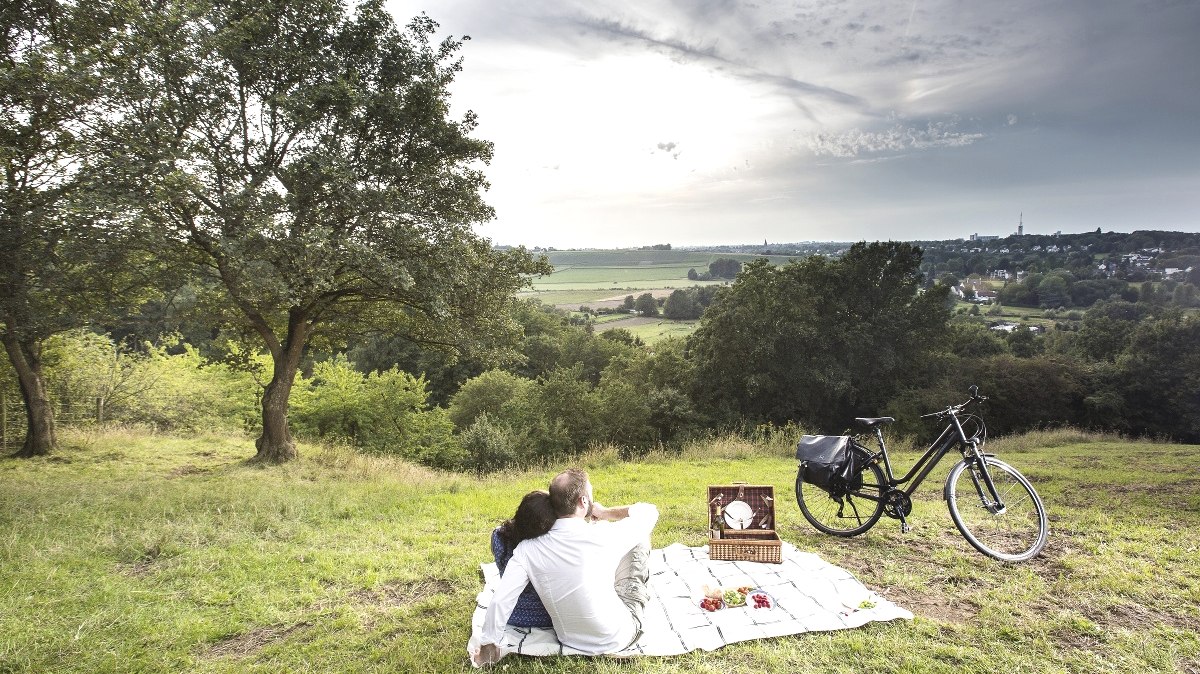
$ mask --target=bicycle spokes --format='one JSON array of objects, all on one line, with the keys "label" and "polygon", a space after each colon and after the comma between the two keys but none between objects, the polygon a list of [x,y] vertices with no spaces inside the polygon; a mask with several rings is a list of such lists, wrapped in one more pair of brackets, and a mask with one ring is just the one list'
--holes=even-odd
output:
[{"label": "bicycle spokes", "polygon": [[991,457],[986,457],[983,465],[968,461],[959,464],[948,476],[945,494],[954,523],[971,545],[985,554],[1004,561],[1021,561],[1035,556],[1045,544],[1047,535],[1047,523],[1044,507],[1029,481],[1015,469]]}]

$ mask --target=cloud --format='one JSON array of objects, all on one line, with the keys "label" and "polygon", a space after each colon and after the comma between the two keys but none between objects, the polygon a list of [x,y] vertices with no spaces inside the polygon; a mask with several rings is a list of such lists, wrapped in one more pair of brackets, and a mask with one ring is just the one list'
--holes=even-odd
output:
[{"label": "cloud", "polygon": [[[1195,0],[1012,0],[1001,3],[925,0],[879,3],[866,0],[607,0],[438,0],[384,0],[404,18],[427,8],[446,34],[471,34],[452,102],[480,112],[479,136],[497,143],[496,157],[488,169],[502,240],[558,246],[591,235],[618,245],[649,232],[678,232],[681,240],[724,239],[757,226],[773,239],[799,236],[798,223],[810,223],[816,239],[854,224],[857,237],[896,227],[898,200],[912,206],[904,220],[958,234],[963,222],[1019,208],[1041,212],[1055,228],[1198,226],[1196,184],[1200,110],[1200,3]],[[567,235],[563,219],[579,222]]]},{"label": "cloud", "polygon": [[659,143],[657,145],[657,149],[665,152],[671,155],[673,159],[678,159],[681,153],[682,152],[676,151],[678,144],[672,141],[673,142]]},{"label": "cloud", "polygon": [[957,131],[957,121],[929,122],[923,128],[899,123],[880,131],[870,131],[856,128],[834,133],[820,132],[808,135],[804,140],[815,155],[842,158],[857,158],[864,155],[885,155],[942,148],[960,147],[972,144],[984,138],[986,134]]},{"label": "cloud", "polygon": [[[733,77],[782,90],[807,116],[811,117],[808,107],[799,97],[810,96],[839,105],[864,110],[869,106],[862,97],[825,85],[817,84],[789,74],[789,61],[766,58],[764,54],[773,45],[754,44],[753,39],[767,37],[763,34],[696,23],[690,26],[691,33],[706,33],[705,38],[686,38],[681,35],[688,32],[686,23],[683,29],[672,27],[673,33],[668,35],[658,28],[664,24],[652,18],[642,21],[627,17],[599,16],[582,11],[563,20],[593,36],[635,43],[660,52],[679,63],[701,63]],[[776,42],[781,38],[776,36],[769,41]]]}]

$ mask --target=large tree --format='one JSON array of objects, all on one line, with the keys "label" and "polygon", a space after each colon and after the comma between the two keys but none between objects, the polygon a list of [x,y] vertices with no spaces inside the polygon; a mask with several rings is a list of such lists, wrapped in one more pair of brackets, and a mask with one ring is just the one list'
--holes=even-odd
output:
[{"label": "large tree", "polygon": [[816,256],[778,267],[758,259],[745,267],[732,285],[717,294],[688,343],[689,356],[696,364],[697,397],[709,413],[726,420],[773,421],[799,420],[832,430],[843,428],[854,416],[878,413],[897,391],[930,378],[926,369],[934,352],[948,348],[945,339],[948,316],[945,285],[920,292],[921,249],[907,243],[856,243],[840,260]]},{"label": "large tree", "polygon": [[549,273],[549,265],[521,250],[497,251],[472,228],[494,216],[480,195],[487,186],[480,167],[491,158],[492,144],[470,137],[476,126],[474,113],[451,119],[448,88],[461,66],[459,39],[431,43],[437,24],[422,15],[400,31],[379,0],[369,0],[352,9],[337,0],[163,0],[152,5],[134,26],[126,52],[128,101],[121,112],[124,177],[144,188],[146,211],[185,260],[223,291],[224,319],[259,339],[272,356],[273,370],[262,399],[262,433],[257,442],[257,460],[280,463],[296,456],[287,418],[289,395],[305,349],[316,338],[339,341],[370,326],[456,351],[494,352],[517,332],[506,308],[530,274]]},{"label": "large tree", "polygon": [[52,334],[111,316],[113,311],[141,300],[139,275],[149,267],[129,263],[136,248],[129,245],[130,221],[116,217],[91,157],[97,123],[104,114],[102,72],[115,33],[113,12],[102,2],[47,0],[18,0],[0,5],[0,237],[0,337],[19,384],[26,411],[26,435],[18,456],[41,456],[56,447],[56,436],[53,409],[42,374],[42,343]]}]

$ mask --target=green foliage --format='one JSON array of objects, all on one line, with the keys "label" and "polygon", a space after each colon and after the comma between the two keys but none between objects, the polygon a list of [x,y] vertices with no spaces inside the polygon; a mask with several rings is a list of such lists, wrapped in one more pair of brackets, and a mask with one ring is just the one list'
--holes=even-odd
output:
[{"label": "green foliage", "polygon": [[1008,352],[1009,348],[1005,340],[983,323],[973,321],[955,320],[950,324],[949,343],[954,354],[962,358],[980,358],[1002,354]]},{"label": "green foliage", "polygon": [[1072,282],[1068,275],[1057,273],[1045,276],[1037,286],[1037,294],[1039,306],[1046,308],[1053,308],[1070,306],[1071,302],[1070,286]]},{"label": "green foliage", "polygon": [[1076,338],[1077,356],[1099,361],[1111,361],[1127,349],[1134,328],[1153,313],[1153,308],[1147,305],[1120,300],[1113,300],[1098,303],[1084,313],[1082,324]]},{"label": "green foliage", "polygon": [[717,278],[734,279],[742,269],[742,264],[739,260],[731,258],[720,258],[709,264],[709,273],[710,277]]},{"label": "green foliage", "polygon": [[493,420],[509,418],[513,415],[506,410],[518,401],[523,400],[534,385],[532,380],[501,370],[490,370],[466,381],[449,402],[449,417],[458,428],[463,429],[470,427],[478,417],[487,413]]},{"label": "green foliage", "polygon": [[395,369],[363,375],[356,370],[343,355],[314,365],[312,376],[303,378],[292,391],[292,418],[297,432],[302,436],[352,444],[370,452],[395,454],[434,468],[455,469],[460,467],[465,457],[464,451],[453,436],[453,424],[447,411],[441,408],[429,408],[424,379]]},{"label": "green foliage", "polygon": [[505,424],[493,422],[490,416],[485,412],[475,417],[471,423],[462,430],[458,437],[459,442],[465,453],[463,469],[471,470],[481,475],[527,464],[530,460],[529,452],[523,450],[526,446],[524,435]]},{"label": "green foliage", "polygon": [[404,336],[385,334],[375,334],[364,338],[351,339],[347,346],[346,355],[358,371],[363,373],[380,372],[395,368],[407,372],[421,374],[426,378],[430,403],[444,406],[465,380],[484,371],[485,367],[480,360],[464,356],[456,357],[441,350],[421,345]]},{"label": "green foliage", "polygon": [[664,317],[675,320],[690,320],[699,319],[705,308],[708,308],[720,287],[714,286],[704,286],[685,289],[676,289],[667,297],[663,305],[663,313]]},{"label": "green foliage", "polygon": [[700,312],[693,297],[685,290],[681,289],[675,289],[667,298],[663,306],[663,317],[678,320],[686,320],[699,318]]},{"label": "green foliage", "polygon": [[1029,358],[1040,352],[1041,344],[1031,329],[1025,326],[1019,326],[1006,334],[1005,340],[1011,352],[1015,355],[1024,358]]},{"label": "green foliage", "polygon": [[1128,347],[1117,361],[1125,412],[1124,419],[1131,429],[1141,433],[1164,434],[1190,442],[1200,441],[1200,396],[1195,395],[1200,389],[1200,318],[1171,311],[1157,320],[1143,322],[1134,330]]},{"label": "green foliage", "polygon": [[643,293],[636,298],[633,309],[643,316],[658,316],[658,304],[654,297],[651,293]]},{"label": "green foliage", "polygon": [[110,115],[104,76],[110,52],[123,36],[122,8],[103,3],[34,0],[4,4],[0,12],[0,180],[0,336],[26,405],[27,431],[22,456],[45,454],[55,447],[55,424],[42,372],[42,343],[53,334],[117,316],[150,298],[155,279],[163,274],[161,264],[138,253],[144,231],[108,191],[108,175],[96,164],[104,155],[97,130]]},{"label": "green foliage", "polygon": [[159,344],[144,344],[141,351],[133,351],[125,345],[115,344],[109,337],[86,331],[72,331],[51,337],[46,346],[46,378],[56,407],[66,420],[76,424],[100,421],[148,426],[169,431],[221,430],[235,431],[252,429],[257,422],[255,393],[260,389],[252,374],[206,359],[192,346],[171,338]]},{"label": "green foliage", "polygon": [[514,357],[518,328],[506,311],[530,276],[550,272],[550,266],[522,249],[496,250],[472,229],[493,216],[480,195],[487,184],[481,167],[491,159],[491,143],[471,137],[477,123],[473,112],[458,120],[450,119],[449,88],[463,64],[454,56],[463,42],[452,38],[433,43],[438,24],[422,15],[401,31],[379,1],[367,1],[350,10],[341,0],[224,3],[206,7],[179,0],[132,17],[130,29],[138,38],[119,45],[124,88],[112,115],[113,175],[141,194],[141,214],[159,228],[162,240],[180,243],[171,253],[226,294],[218,318],[258,337],[273,359],[272,378],[263,396],[264,424],[258,457],[270,461],[287,460],[292,452],[286,414],[289,391],[305,348],[315,339],[338,344],[367,327],[384,328],[420,342],[497,361]]},{"label": "green foliage", "polygon": [[850,418],[878,412],[902,388],[915,386],[928,377],[930,363],[945,346],[944,337],[948,315],[944,285],[918,294],[920,249],[905,243],[858,243],[837,261],[816,257],[777,268],[762,262],[751,263],[705,312],[700,328],[689,339],[689,356],[696,362],[696,396],[707,412],[723,420],[804,421],[822,427],[842,427]]}]

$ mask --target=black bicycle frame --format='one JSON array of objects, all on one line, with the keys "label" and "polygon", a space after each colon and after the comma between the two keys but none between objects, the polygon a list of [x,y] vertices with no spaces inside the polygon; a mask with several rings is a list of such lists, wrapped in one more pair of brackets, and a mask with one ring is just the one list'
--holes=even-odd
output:
[{"label": "black bicycle frame", "polygon": [[[883,438],[881,428],[875,427],[875,435],[880,448],[879,452],[871,456],[868,465],[882,458],[887,482],[886,487],[890,489],[906,483],[911,483],[902,492],[910,498],[944,456],[954,447],[962,447],[964,458],[967,456],[966,447],[975,447],[967,437],[956,415],[951,412],[950,417],[951,421],[906,474],[900,479],[895,477]],[[1004,507],[980,454],[976,450],[974,460],[980,463],[982,476],[988,493],[992,496],[994,507],[1000,510]],[[988,500],[972,471],[971,477],[981,498],[986,504]],[[860,494],[861,497],[872,499],[870,495]],[[881,490],[880,498],[885,495]]]}]

